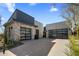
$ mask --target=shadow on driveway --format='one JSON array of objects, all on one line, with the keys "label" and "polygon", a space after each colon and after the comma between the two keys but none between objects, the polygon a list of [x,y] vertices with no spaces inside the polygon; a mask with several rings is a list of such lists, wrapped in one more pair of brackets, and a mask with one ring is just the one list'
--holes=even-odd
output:
[{"label": "shadow on driveway", "polygon": [[40,40],[35,40],[23,41],[24,44],[18,47],[11,49],[10,50],[11,52],[18,56],[47,56],[51,48],[55,43],[56,42],[50,42],[54,40],[44,39],[38,39]]}]

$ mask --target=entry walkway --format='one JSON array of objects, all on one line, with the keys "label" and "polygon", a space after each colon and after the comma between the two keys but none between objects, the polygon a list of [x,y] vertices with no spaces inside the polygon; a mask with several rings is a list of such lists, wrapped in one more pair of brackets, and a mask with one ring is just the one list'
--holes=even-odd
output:
[{"label": "entry walkway", "polygon": [[11,52],[12,51],[6,50],[4,55],[3,52],[0,52],[0,56],[17,56]]},{"label": "entry walkway", "polygon": [[68,44],[68,40],[66,39],[57,39],[51,42],[56,42],[56,43],[51,49],[48,55],[49,56],[66,56],[65,52],[66,54],[68,50],[67,46]]}]

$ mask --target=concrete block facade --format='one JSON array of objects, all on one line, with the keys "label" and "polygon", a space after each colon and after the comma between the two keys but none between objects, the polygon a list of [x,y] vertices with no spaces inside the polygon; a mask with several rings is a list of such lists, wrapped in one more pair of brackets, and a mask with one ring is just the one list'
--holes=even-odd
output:
[{"label": "concrete block facade", "polygon": [[[34,19],[32,16],[27,15],[27,14],[23,13],[22,11],[16,10],[15,11],[6,24],[5,24],[5,29],[7,33],[6,34],[8,39],[11,39],[11,40],[17,40],[17,41],[20,40],[20,37],[21,37],[21,31],[20,30],[21,30],[21,27],[23,27],[28,29],[31,29],[31,39],[35,39],[35,35],[36,35],[36,28],[40,32],[38,33],[39,36],[38,36],[38,38],[42,38],[43,37],[43,24],[35,20]],[[23,17],[23,19],[22,18],[21,19],[20,18],[19,19],[17,15],[18,15],[18,13],[19,13],[21,17]],[[26,36],[26,34],[28,34],[28,32],[27,33],[25,33],[25,36]],[[22,15],[22,16],[21,15]],[[27,35],[28,36],[28,35]],[[27,37],[26,37],[27,38]]]},{"label": "concrete block facade", "polygon": [[13,22],[10,26],[9,24],[6,28],[7,32],[8,35],[9,27],[12,27],[10,39],[19,40],[20,40],[20,27],[30,28],[31,30],[31,38],[34,39],[36,33],[35,30],[38,29],[39,31],[39,38],[42,38],[43,36],[43,26],[39,21],[39,24],[36,20],[35,23],[35,25],[39,26],[37,27],[36,27],[28,25],[14,21]]},{"label": "concrete block facade", "polygon": [[66,21],[62,22],[60,22],[51,24],[47,24],[46,27],[46,37],[49,38],[49,33],[50,29],[52,31],[58,30],[57,31],[62,29],[66,29],[67,28],[68,30],[68,27],[66,23]]},{"label": "concrete block facade", "polygon": [[[35,39],[37,34],[38,38],[43,38],[43,33],[44,31],[43,24],[35,20],[35,18],[27,14],[26,14],[23,12],[19,10],[15,10],[15,11],[8,21],[6,25],[5,23],[5,29],[7,33],[6,34],[8,39],[17,40],[18,41],[19,39],[20,41],[23,36],[21,34],[25,35],[24,36],[24,38],[26,38],[30,37],[30,39]],[[49,38],[49,34],[52,36],[56,35],[54,36],[58,35],[57,36],[61,35],[65,35],[64,36],[68,34],[66,33],[62,33],[64,32],[68,32],[68,27],[66,23],[66,21],[62,22],[60,22],[51,24],[47,24],[45,28],[46,28],[45,34],[46,32],[46,38]],[[28,34],[29,33],[31,34]]]}]

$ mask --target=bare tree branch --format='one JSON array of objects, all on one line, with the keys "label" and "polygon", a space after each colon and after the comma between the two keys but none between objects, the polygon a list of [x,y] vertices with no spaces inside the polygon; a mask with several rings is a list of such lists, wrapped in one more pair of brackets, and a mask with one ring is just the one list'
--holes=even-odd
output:
[{"label": "bare tree branch", "polygon": [[64,9],[64,12],[62,13],[62,17],[67,20],[69,21],[70,25],[68,26],[73,27],[74,24],[75,28],[78,24],[77,25],[79,18],[79,4],[73,3],[68,5],[70,6],[69,7]]}]

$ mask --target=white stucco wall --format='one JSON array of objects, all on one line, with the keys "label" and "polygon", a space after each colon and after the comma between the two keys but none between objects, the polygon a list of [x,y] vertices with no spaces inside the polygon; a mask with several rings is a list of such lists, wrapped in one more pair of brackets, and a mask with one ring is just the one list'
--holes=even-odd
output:
[{"label": "white stucco wall", "polygon": [[44,27],[43,29],[43,24],[37,21],[34,22],[37,27],[34,29],[39,29],[39,38],[42,38],[43,37],[43,33]]}]

